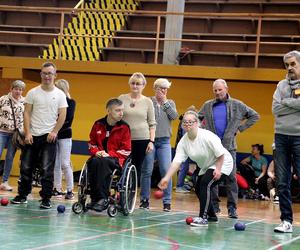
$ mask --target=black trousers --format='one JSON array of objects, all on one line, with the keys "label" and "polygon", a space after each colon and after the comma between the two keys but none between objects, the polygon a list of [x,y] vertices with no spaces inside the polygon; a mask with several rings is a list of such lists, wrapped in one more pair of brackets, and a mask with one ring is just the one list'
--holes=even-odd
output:
[{"label": "black trousers", "polygon": [[96,202],[100,200],[101,199],[107,199],[109,195],[109,187],[112,173],[114,169],[122,169],[119,165],[118,160],[117,158],[107,157],[100,158],[98,157],[93,157],[88,160],[87,164],[88,170],[88,179],[90,187],[90,194],[92,202]]},{"label": "black trousers", "polygon": [[21,156],[20,177],[19,179],[18,192],[20,196],[25,197],[30,193],[31,193],[32,185],[33,172],[37,166],[39,167],[41,172],[41,183],[42,187],[40,193],[40,197],[50,199],[52,195],[54,174],[54,169],[56,154],[56,143],[48,143],[47,138],[48,134],[40,136],[33,136],[33,145],[26,145],[22,151]]},{"label": "black trousers", "polygon": [[146,153],[147,145],[148,147],[149,140],[132,140],[131,142],[132,146],[132,150],[131,154],[132,160],[132,164],[136,166],[137,172],[138,186],[140,186],[141,170]]},{"label": "black trousers", "polygon": [[261,178],[258,180],[258,184],[255,184],[255,178],[257,178],[253,170],[246,166],[241,166],[240,168],[240,172],[242,176],[246,179],[249,185],[252,189],[256,189],[258,188],[260,192],[261,193],[265,196],[269,196],[269,192],[267,186],[267,176],[265,175]]},{"label": "black trousers", "polygon": [[213,179],[213,169],[209,169],[204,173],[206,174],[198,176],[197,183],[196,181],[195,191],[200,203],[200,208],[199,217],[204,218],[210,217],[214,217],[216,216],[212,202],[212,188],[216,186],[219,182],[225,178],[225,174],[222,174],[220,179],[216,181],[216,180]]}]

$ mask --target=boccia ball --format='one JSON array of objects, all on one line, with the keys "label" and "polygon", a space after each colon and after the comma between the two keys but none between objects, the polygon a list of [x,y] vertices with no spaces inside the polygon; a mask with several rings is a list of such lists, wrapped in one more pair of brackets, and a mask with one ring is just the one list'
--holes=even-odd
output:
[{"label": "boccia ball", "polygon": [[239,222],[238,222],[234,224],[234,227],[236,231],[244,231],[246,227],[245,223]]},{"label": "boccia ball", "polygon": [[10,201],[6,198],[2,198],[1,201],[1,205],[3,206],[7,206],[9,202]]},{"label": "boccia ball", "polygon": [[154,193],[154,197],[157,199],[161,199],[163,196],[163,191],[161,190],[156,190]]},{"label": "boccia ball", "polygon": [[187,217],[186,219],[186,223],[189,225],[193,222],[193,218],[191,217]]},{"label": "boccia ball", "polygon": [[65,211],[65,206],[63,205],[58,205],[57,208],[58,213],[64,213]]}]

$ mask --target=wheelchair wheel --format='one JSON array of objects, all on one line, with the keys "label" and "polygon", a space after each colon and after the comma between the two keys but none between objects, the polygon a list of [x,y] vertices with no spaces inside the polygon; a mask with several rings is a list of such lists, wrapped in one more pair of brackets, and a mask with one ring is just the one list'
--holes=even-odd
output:
[{"label": "wheelchair wheel", "polygon": [[134,165],[129,165],[131,166],[126,167],[124,173],[123,172],[124,175],[122,179],[122,190],[120,193],[120,200],[123,214],[126,215],[130,214],[134,211],[137,195],[137,173],[136,169]]},{"label": "wheelchair wheel", "polygon": [[75,214],[79,214],[83,212],[84,208],[82,204],[79,202],[75,202],[72,206],[72,210]]},{"label": "wheelchair wheel", "polygon": [[87,168],[87,164],[85,163],[81,171],[81,172],[78,184],[78,201],[74,203],[72,207],[72,211],[77,214],[81,213],[84,211],[86,211],[87,195],[88,191],[88,183]]},{"label": "wheelchair wheel", "polygon": [[112,204],[108,206],[107,211],[108,215],[111,217],[115,217],[117,215],[118,211],[117,207],[115,206],[117,205]]}]

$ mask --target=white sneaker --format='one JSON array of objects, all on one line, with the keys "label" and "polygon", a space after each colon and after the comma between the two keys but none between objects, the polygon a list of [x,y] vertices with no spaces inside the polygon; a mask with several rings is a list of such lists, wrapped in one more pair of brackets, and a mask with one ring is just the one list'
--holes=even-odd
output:
[{"label": "white sneaker", "polygon": [[196,227],[203,227],[208,226],[208,222],[207,219],[204,219],[200,217],[195,217],[194,219],[193,217],[193,222],[189,225]]},{"label": "white sneaker", "polygon": [[271,202],[272,200],[273,202],[275,195],[275,188],[274,188],[269,191],[270,195]]},{"label": "white sneaker", "polygon": [[279,197],[275,195],[274,197],[273,204],[279,204]]},{"label": "white sneaker", "polygon": [[10,186],[9,185],[7,181],[5,182],[3,182],[0,187],[1,190],[7,191],[11,191],[14,189]]},{"label": "white sneaker", "polygon": [[274,232],[283,233],[292,233],[293,231],[293,227],[291,223],[287,221],[282,221],[282,222],[279,226],[275,227]]}]

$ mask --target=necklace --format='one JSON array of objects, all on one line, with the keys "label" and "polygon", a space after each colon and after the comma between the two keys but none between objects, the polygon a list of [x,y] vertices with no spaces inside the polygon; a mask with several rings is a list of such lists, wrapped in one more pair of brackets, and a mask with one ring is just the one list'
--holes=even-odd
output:
[{"label": "necklace", "polygon": [[136,105],[136,101],[137,103],[138,98],[132,99],[134,98],[130,97],[131,101],[130,105],[128,105],[132,108],[134,108]]}]

